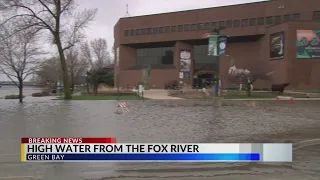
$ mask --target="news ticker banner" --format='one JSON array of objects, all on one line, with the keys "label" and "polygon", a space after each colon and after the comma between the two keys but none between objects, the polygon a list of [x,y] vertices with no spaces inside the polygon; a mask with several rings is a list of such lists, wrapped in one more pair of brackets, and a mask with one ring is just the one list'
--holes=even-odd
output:
[{"label": "news ticker banner", "polygon": [[21,162],[54,162],[58,161],[67,162],[81,162],[94,161],[117,162],[125,161],[136,162],[153,162],[157,161],[170,162],[220,162],[292,162],[292,144],[262,143],[256,143],[252,144],[248,143],[186,143],[116,143],[116,138],[21,138]]}]

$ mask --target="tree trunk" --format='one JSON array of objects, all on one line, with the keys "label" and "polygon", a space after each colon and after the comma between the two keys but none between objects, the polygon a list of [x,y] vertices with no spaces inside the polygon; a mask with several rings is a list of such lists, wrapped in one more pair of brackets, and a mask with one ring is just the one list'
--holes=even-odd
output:
[{"label": "tree trunk", "polygon": [[94,95],[96,96],[98,92],[98,84],[94,84],[93,87]]},{"label": "tree trunk", "polygon": [[87,93],[89,94],[90,93],[89,86],[89,82],[87,80],[86,85]]},{"label": "tree trunk", "polygon": [[71,90],[73,94],[74,91],[74,85],[75,87],[74,78],[74,73],[72,69],[70,74],[71,78],[71,83],[70,81],[71,85]]},{"label": "tree trunk", "polygon": [[22,78],[19,77],[18,79],[19,81],[19,102],[22,103],[23,103],[23,82]]},{"label": "tree trunk", "polygon": [[248,97],[251,97],[251,84],[247,84],[247,88],[246,86],[247,90],[247,93]]},{"label": "tree trunk", "polygon": [[71,93],[70,90],[70,85],[68,73],[67,65],[63,50],[60,39],[59,35],[56,35],[55,39],[58,50],[59,53],[61,66],[63,79],[64,91],[64,99],[72,99]]}]

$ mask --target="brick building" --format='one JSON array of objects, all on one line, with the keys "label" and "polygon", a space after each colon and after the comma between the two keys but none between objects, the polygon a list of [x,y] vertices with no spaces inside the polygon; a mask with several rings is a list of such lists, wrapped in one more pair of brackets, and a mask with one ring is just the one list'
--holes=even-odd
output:
[{"label": "brick building", "polygon": [[[115,49],[115,83],[121,87],[133,86],[143,81],[144,73],[143,67],[147,65],[151,68],[148,83],[151,88],[164,88],[164,84],[171,80],[181,81],[193,87],[196,82],[196,78],[203,77],[205,73],[216,74],[218,68],[225,88],[237,86],[228,80],[228,71],[232,58],[237,68],[246,68],[253,72],[265,72],[274,71],[271,81],[257,81],[254,87],[269,88],[272,83],[290,83],[289,89],[320,89],[320,45],[319,41],[320,19],[320,0],[273,0],[268,1],[185,11],[141,16],[121,18],[114,27]],[[226,52],[229,56],[220,57],[220,63],[217,65],[217,57],[208,56],[208,39],[203,37],[212,27],[225,27],[220,33],[229,36]],[[190,75],[182,77],[180,73],[181,66],[180,62],[181,54],[184,49],[191,53]]]}]

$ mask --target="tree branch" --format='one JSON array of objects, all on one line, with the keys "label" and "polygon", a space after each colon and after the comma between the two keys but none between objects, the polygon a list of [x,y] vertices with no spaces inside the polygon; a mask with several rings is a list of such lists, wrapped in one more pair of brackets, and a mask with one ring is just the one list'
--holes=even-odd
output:
[{"label": "tree branch", "polygon": [[47,11],[55,18],[56,18],[56,14],[54,14],[51,10],[42,0],[38,0],[42,6],[44,6]]},{"label": "tree branch", "polygon": [[19,7],[27,10],[32,14],[28,14],[16,15],[16,17],[21,16],[28,16],[34,18],[38,20],[42,23],[43,23],[46,28],[52,33],[54,33],[55,32],[51,26],[41,18],[37,16],[37,14],[30,8],[26,6],[17,4],[14,4],[10,6],[13,7]]}]

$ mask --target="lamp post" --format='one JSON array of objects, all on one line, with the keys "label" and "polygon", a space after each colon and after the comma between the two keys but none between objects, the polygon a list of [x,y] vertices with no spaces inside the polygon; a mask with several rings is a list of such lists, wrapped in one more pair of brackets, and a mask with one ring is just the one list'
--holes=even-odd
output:
[{"label": "lamp post", "polygon": [[[217,71],[216,87],[215,96],[217,97],[219,96],[220,86],[219,88],[220,76],[220,55],[218,54],[216,58],[217,58],[217,68],[216,73]],[[213,35],[214,32],[219,38],[220,32],[220,31],[225,29],[225,27],[213,27],[210,32],[210,35]]]}]

